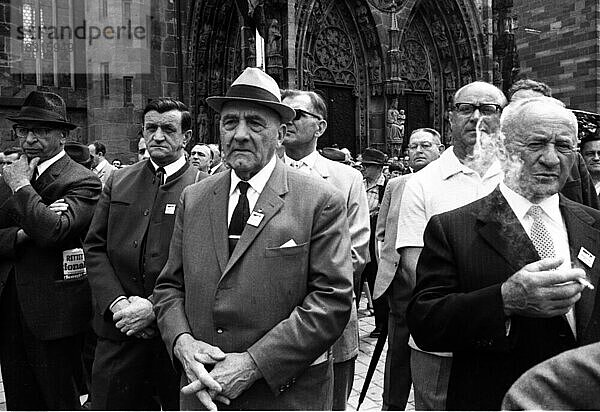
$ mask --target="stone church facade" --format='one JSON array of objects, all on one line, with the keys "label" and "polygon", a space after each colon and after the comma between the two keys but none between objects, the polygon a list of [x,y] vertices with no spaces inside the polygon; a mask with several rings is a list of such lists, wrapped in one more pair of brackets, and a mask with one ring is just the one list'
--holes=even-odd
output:
[{"label": "stone church facade", "polygon": [[[440,131],[449,144],[448,110],[455,90],[476,79],[492,82],[505,91],[521,73],[549,81],[558,94],[581,109],[596,111],[596,81],[598,52],[590,45],[585,60],[568,47],[571,26],[578,25],[577,39],[583,44],[598,39],[595,20],[581,30],[581,22],[599,10],[592,0],[576,0],[577,5],[567,14],[553,12],[552,5],[564,11],[563,1],[519,0],[105,0],[0,0],[0,114],[14,113],[30,91],[36,88],[58,92],[66,99],[72,120],[81,126],[70,137],[83,143],[101,139],[109,149],[108,158],[119,157],[126,162],[134,160],[141,123],[141,112],[148,101],[159,96],[174,96],[189,104],[194,118],[194,142],[216,142],[218,138],[218,115],[205,104],[207,96],[223,94],[244,67],[256,64],[254,30],[249,29],[250,18],[239,10],[256,7],[253,17],[260,16],[260,26],[265,38],[266,71],[276,79],[282,88],[317,90],[325,96],[329,105],[329,128],[318,145],[348,147],[355,155],[370,145],[388,151],[392,149],[386,129],[386,115],[394,100],[405,113],[405,137],[417,127],[432,127]],[[15,26],[46,23],[88,27],[88,38],[55,39],[51,41],[31,35],[22,39],[15,38]],[[0,120],[0,147],[16,145],[8,121]],[[564,80],[585,89],[585,99],[564,84]],[[564,42],[556,46],[547,31],[561,34]],[[123,36],[116,40],[116,27],[123,27]],[[564,68],[559,74],[552,64]],[[51,43],[52,52],[42,52]],[[35,51],[26,45],[37,44]]]}]

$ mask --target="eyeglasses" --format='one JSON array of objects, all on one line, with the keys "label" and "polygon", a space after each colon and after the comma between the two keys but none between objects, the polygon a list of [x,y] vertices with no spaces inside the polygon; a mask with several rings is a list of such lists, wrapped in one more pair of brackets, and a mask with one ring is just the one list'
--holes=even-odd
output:
[{"label": "eyeglasses", "polygon": [[26,138],[29,134],[30,132],[37,136],[42,137],[40,136],[45,136],[53,129],[51,128],[40,127],[30,128],[14,125],[13,129],[18,138]]},{"label": "eyeglasses", "polygon": [[295,116],[293,119],[294,121],[298,121],[302,116],[309,116],[319,119],[317,120],[322,120],[322,117],[318,115],[301,109],[295,108],[296,115]]},{"label": "eyeglasses", "polygon": [[419,146],[424,150],[428,150],[429,149],[434,145],[430,142],[419,142],[415,143],[412,143],[408,145],[408,149],[412,150],[416,150]]},{"label": "eyeglasses", "polygon": [[502,107],[500,105],[489,103],[483,103],[478,105],[470,103],[456,103],[455,106],[457,112],[462,115],[469,116],[473,114],[475,110],[479,110],[480,113],[485,116],[490,116],[502,111]]}]

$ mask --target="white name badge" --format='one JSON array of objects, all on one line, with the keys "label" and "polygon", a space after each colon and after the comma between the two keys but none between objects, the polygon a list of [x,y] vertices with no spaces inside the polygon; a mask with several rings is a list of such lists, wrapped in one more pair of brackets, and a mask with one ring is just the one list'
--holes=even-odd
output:
[{"label": "white name badge", "polygon": [[591,269],[593,265],[593,264],[595,260],[595,256],[593,254],[583,247],[581,247],[578,255],[578,259]]},{"label": "white name badge", "polygon": [[173,215],[175,213],[176,205],[177,204],[167,204],[165,208],[165,214],[169,215]]},{"label": "white name badge", "polygon": [[63,253],[63,280],[71,280],[80,279],[86,277],[87,273],[86,269],[84,252],[82,248],[74,248],[76,249],[64,250]]},{"label": "white name badge", "polygon": [[250,226],[258,227],[263,219],[264,218],[264,214],[259,212],[253,211],[247,222],[247,224],[252,225]]}]

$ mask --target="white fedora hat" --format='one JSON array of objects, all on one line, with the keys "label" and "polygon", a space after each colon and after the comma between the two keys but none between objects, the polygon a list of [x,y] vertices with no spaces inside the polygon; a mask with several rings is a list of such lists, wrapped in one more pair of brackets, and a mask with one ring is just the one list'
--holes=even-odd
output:
[{"label": "white fedora hat", "polygon": [[280,115],[282,123],[286,123],[295,117],[295,110],[285,104],[281,103],[281,95],[279,87],[273,78],[258,68],[248,67],[243,72],[232,84],[227,91],[226,96],[213,96],[206,99],[207,104],[216,111],[220,112],[223,104],[232,101],[244,101],[255,102],[270,108],[275,111]]}]

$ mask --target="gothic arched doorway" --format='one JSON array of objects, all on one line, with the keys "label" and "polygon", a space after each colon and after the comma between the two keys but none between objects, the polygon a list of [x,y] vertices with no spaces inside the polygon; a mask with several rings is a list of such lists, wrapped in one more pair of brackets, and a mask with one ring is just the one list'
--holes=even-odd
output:
[{"label": "gothic arched doorway", "polygon": [[[398,107],[406,111],[405,136],[408,137],[413,130],[422,127],[432,127],[441,132],[446,144],[450,142],[448,115],[454,92],[463,85],[482,77],[482,65],[483,45],[480,40],[482,31],[471,2],[464,0],[420,0],[413,2],[410,13],[402,32],[399,63],[399,77],[403,80],[402,89],[388,96],[389,103],[393,98],[398,98]],[[408,138],[404,138],[404,149],[408,143]]]},{"label": "gothic arched doorway", "polygon": [[329,125],[327,131],[318,141],[319,147],[336,145],[349,148],[353,154],[360,153],[368,144],[368,114],[369,96],[372,84],[381,80],[382,61],[381,48],[371,13],[367,4],[363,1],[314,0],[305,2],[297,14],[298,29],[296,40],[296,56],[298,71],[298,86],[304,89],[318,91],[326,98],[329,108]]}]

